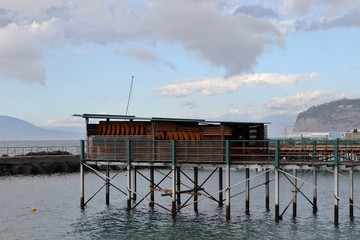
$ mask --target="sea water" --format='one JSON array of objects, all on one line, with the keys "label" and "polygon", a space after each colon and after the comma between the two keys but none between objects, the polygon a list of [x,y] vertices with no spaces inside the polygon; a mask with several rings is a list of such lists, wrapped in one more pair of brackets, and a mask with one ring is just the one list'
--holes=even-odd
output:
[{"label": "sea water", "polygon": [[[277,223],[274,219],[274,206],[273,181],[270,184],[270,212],[265,210],[265,188],[263,184],[265,176],[262,172],[251,171],[251,179],[250,208],[250,215],[246,215],[244,189],[245,170],[231,169],[231,220],[227,221],[225,215],[225,206],[219,208],[218,203],[203,195],[199,196],[199,208],[197,213],[193,209],[193,199],[187,201],[190,195],[182,195],[181,202],[189,204],[174,217],[164,208],[171,209],[171,196],[161,196],[160,192],[155,193],[155,199],[162,207],[156,206],[152,209],[147,198],[140,202],[149,190],[149,183],[141,175],[148,176],[148,170],[142,168],[137,175],[137,200],[131,204],[140,204],[129,213],[126,209],[127,196],[114,188],[110,188],[110,205],[105,205],[105,192],[104,188],[89,201],[84,210],[80,210],[80,177],[78,173],[63,174],[2,176],[0,180],[0,239],[348,239],[360,239],[360,209],[356,206],[360,204],[360,174],[356,172],[354,176],[354,195],[355,206],[354,211],[355,219],[350,222],[348,212],[349,181],[347,172],[340,172],[340,194],[339,225],[335,227],[333,219],[333,176],[331,172],[318,172],[318,211],[314,216],[312,206],[303,195],[298,194],[297,201],[298,209],[296,218],[292,218],[292,205],[293,187],[288,179],[282,174],[280,181],[280,210],[285,212],[282,220]],[[218,197],[218,177],[214,175],[204,182],[211,173],[212,169],[199,169],[199,183],[204,183],[204,187],[208,194]],[[90,171],[85,176],[85,195],[86,201],[103,186],[104,181]],[[307,171],[298,172],[299,179],[307,179],[307,183],[297,182],[302,192],[307,198],[312,199],[311,177]],[[112,182],[120,189],[126,191],[126,173],[111,172]],[[183,188],[191,184],[185,176],[192,176],[192,169],[183,169]],[[160,182],[169,171],[165,169],[155,173],[155,181]],[[165,179],[161,186],[170,189],[171,180]],[[273,180],[273,172],[269,177]]]}]

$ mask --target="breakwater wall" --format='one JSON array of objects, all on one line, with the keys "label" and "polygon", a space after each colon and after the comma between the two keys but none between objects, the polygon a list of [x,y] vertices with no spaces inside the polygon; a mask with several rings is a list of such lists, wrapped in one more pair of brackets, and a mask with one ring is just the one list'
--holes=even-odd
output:
[{"label": "breakwater wall", "polygon": [[13,157],[4,156],[0,157],[0,176],[14,175],[23,174],[46,174],[60,172],[79,172],[80,161],[79,163],[80,158],[79,155],[48,155],[44,156],[38,155],[40,156],[11,156]]}]

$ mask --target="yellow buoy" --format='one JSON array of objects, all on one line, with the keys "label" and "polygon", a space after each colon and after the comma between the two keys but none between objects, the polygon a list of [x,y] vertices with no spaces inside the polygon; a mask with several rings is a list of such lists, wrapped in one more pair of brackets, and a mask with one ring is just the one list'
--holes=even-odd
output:
[{"label": "yellow buoy", "polygon": [[36,211],[36,208],[34,207],[32,207],[31,211],[34,212]]}]

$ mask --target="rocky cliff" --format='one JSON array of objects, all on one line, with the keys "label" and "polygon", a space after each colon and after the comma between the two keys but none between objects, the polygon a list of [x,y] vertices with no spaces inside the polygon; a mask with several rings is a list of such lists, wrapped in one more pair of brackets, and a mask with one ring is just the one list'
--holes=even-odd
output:
[{"label": "rocky cliff", "polygon": [[343,132],[351,130],[355,128],[360,128],[360,99],[341,99],[334,101],[316,106],[314,106],[307,110],[299,114],[295,123],[293,131],[296,132]]}]

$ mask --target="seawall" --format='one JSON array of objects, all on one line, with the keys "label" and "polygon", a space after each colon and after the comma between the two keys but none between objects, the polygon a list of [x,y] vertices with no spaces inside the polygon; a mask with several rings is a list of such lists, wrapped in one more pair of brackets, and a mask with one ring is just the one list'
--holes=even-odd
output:
[{"label": "seawall", "polygon": [[79,155],[48,155],[46,156],[18,156],[8,157],[6,156],[0,157],[0,176],[12,175],[23,174],[46,174],[60,172],[78,172],[80,164],[79,162],[80,158]]}]

